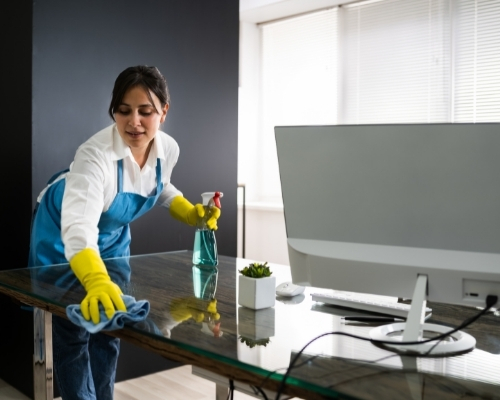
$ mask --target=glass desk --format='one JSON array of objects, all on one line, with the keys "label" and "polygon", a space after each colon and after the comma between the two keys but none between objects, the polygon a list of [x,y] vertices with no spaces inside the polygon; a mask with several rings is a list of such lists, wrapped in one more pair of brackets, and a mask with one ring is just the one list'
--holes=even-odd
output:
[{"label": "glass desk", "polygon": [[[147,320],[107,333],[175,361],[192,365],[195,373],[216,381],[218,396],[227,391],[230,378],[234,381],[237,389],[257,387],[267,390],[268,396],[277,391],[292,359],[312,339],[327,332],[342,331],[366,337],[373,325],[341,323],[340,317],[355,313],[314,302],[310,299],[311,288],[298,297],[277,300],[273,308],[255,311],[237,306],[237,270],[254,261],[222,256],[216,269],[192,267],[192,251],[180,251],[105,260],[109,272],[120,285],[124,293],[150,302],[151,308]],[[476,349],[466,354],[444,358],[399,356],[363,340],[337,335],[327,335],[313,342],[306,348],[287,379],[283,393],[305,399],[343,398],[348,399],[415,399],[500,398],[500,316],[490,312],[465,330],[477,339]],[[36,399],[52,399],[51,313],[65,317],[65,306],[80,303],[85,291],[73,276],[67,263],[46,268],[0,271],[0,291],[28,305],[35,306],[35,348],[34,363]],[[429,303],[433,311],[431,322],[454,326],[476,313],[477,309]],[[270,263],[277,284],[290,279],[289,267]],[[206,310],[213,297],[217,300],[217,314]]]}]

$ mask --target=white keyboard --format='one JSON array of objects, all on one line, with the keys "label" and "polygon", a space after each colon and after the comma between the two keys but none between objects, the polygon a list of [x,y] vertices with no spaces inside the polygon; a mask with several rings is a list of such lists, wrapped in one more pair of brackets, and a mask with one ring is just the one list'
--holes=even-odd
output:
[{"label": "white keyboard", "polygon": [[[379,313],[403,318],[407,318],[411,305],[382,299],[386,296],[376,296],[357,294],[349,292],[336,292],[334,293],[312,293],[311,296],[313,301],[322,302],[328,304],[345,307],[353,309]],[[425,311],[426,313],[426,319],[430,316],[432,309],[427,307]]]}]

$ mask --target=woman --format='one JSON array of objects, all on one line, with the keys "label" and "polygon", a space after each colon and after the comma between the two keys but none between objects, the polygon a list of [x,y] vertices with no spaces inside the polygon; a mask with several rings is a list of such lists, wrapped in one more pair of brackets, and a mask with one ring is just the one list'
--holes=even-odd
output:
[{"label": "woman", "polygon": [[[81,304],[82,315],[95,323],[99,323],[99,303],[103,306],[107,317],[111,318],[116,310],[126,311],[119,286],[110,277],[102,260],[106,258],[128,256],[130,241],[129,223],[149,210],[156,204],[169,208],[171,216],[193,227],[205,214],[202,204],[192,205],[169,181],[179,155],[179,148],[174,139],[158,129],[166,118],[170,101],[166,81],[156,67],[136,66],[121,71],[115,82],[109,112],[114,123],[97,133],[79,147],[69,169],[53,177],[38,198],[32,226],[29,261],[29,267],[70,262],[69,276],[61,276],[60,282],[77,278],[88,293]],[[63,399],[87,399],[112,400],[116,366],[119,350],[119,340],[101,333],[92,335],[65,319],[53,316],[53,349],[55,373]],[[221,211],[215,207],[208,226],[214,230]]]}]

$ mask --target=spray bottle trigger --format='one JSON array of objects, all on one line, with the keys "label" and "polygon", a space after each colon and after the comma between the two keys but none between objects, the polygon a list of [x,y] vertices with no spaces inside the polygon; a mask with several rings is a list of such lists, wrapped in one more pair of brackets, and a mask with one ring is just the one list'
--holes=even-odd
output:
[{"label": "spray bottle trigger", "polygon": [[221,195],[221,192],[216,191],[214,195],[213,200],[215,206],[220,209],[221,207],[220,199]]}]

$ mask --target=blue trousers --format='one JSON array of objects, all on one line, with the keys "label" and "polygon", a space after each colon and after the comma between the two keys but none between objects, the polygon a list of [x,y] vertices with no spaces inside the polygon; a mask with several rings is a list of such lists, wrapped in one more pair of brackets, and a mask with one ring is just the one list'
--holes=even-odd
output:
[{"label": "blue trousers", "polygon": [[113,400],[113,394],[118,356],[120,347],[120,340],[103,333],[91,334],[84,329],[77,326],[67,320],[54,315],[52,320],[53,336],[53,350],[54,370],[60,393],[63,400]]}]

